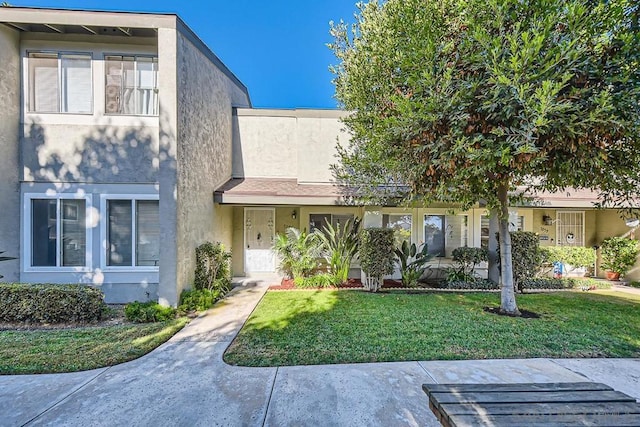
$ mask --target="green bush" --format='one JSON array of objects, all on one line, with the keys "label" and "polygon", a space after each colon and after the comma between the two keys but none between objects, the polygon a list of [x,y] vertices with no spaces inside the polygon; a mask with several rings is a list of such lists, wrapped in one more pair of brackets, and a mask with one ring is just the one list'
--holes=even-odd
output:
[{"label": "green bush", "polygon": [[512,246],[512,260],[514,284],[517,290],[523,290],[521,284],[524,280],[536,277],[541,265],[542,259],[539,248],[539,240],[537,235],[533,232],[517,231],[510,233]]},{"label": "green bush", "polygon": [[[16,259],[15,257],[5,256],[1,256],[6,251],[0,251],[0,257],[0,261],[7,261]],[[3,278],[4,276],[0,274],[0,278]]]},{"label": "green bush", "polygon": [[293,227],[289,227],[284,234],[277,233],[272,250],[277,254],[279,261],[279,270],[283,272],[288,278],[305,277],[309,277],[316,272],[319,266],[318,260],[322,254],[322,246],[318,234],[305,232]]},{"label": "green bush", "polygon": [[[359,255],[361,267],[368,277],[376,279],[381,278],[385,275],[393,273],[394,263],[394,230],[386,228],[367,228],[362,230],[361,234],[360,251]],[[376,289],[370,289],[375,291]]]},{"label": "green bush", "polygon": [[182,313],[197,311],[204,311],[212,307],[221,297],[221,291],[218,289],[208,290],[210,289],[192,289],[188,290],[183,290],[180,296],[180,302],[177,310]]},{"label": "green bush", "polygon": [[474,277],[474,280],[455,280],[447,281],[444,286],[445,289],[457,289],[480,290],[495,290],[499,289],[499,285],[488,279],[480,279]]},{"label": "green bush", "polygon": [[477,279],[475,272],[475,269],[477,265],[488,260],[488,251],[484,248],[468,247],[458,247],[452,251],[452,257],[457,265],[448,269],[447,270],[447,281],[455,282],[456,281],[473,281]]},{"label": "green bush", "polygon": [[322,255],[328,268],[334,282],[337,280],[341,283],[348,280],[348,276],[352,261],[358,251],[358,234],[361,221],[358,217],[353,220],[347,220],[342,228],[339,224],[335,227],[328,222],[321,230],[317,229],[314,232],[320,245]]},{"label": "green bush", "polygon": [[629,283],[628,282],[628,286],[636,288],[640,288],[640,281],[633,281]]},{"label": "green bush", "polygon": [[0,320],[10,322],[47,323],[76,322],[90,322],[100,320],[106,309],[103,293],[99,290],[85,285],[29,284],[2,284],[0,286]]},{"label": "green bush", "polygon": [[595,259],[594,249],[586,247],[552,246],[545,246],[540,248],[541,258],[542,263],[551,264],[555,262],[559,262],[570,265],[577,268],[584,267],[589,267],[593,266]]},{"label": "green bush", "polygon": [[610,283],[604,281],[591,279],[559,278],[529,278],[522,281],[522,288],[531,290],[536,289],[581,289],[594,287],[598,289],[606,289],[611,287]]},{"label": "green bush", "polygon": [[206,242],[196,248],[196,266],[194,282],[194,288],[199,290],[204,289],[212,290],[219,289],[221,293],[225,293],[230,289],[231,281],[231,269],[230,267],[231,253],[225,250],[224,245],[219,242],[214,243],[210,242]]},{"label": "green bush", "polygon": [[618,273],[623,277],[635,263],[640,252],[639,242],[630,238],[620,237],[611,237],[604,240],[601,245],[602,267],[607,270]]},{"label": "green bush", "polygon": [[124,309],[126,319],[138,323],[142,323],[159,322],[169,320],[175,318],[176,314],[176,309],[163,306],[154,301],[144,302],[135,301],[127,304]]},{"label": "green bush", "polygon": [[336,286],[344,282],[340,279],[342,278],[330,273],[323,273],[308,277],[297,277],[293,280],[296,287],[305,288],[321,288],[325,287]]},{"label": "green bush", "polygon": [[431,255],[428,252],[428,248],[426,244],[421,247],[423,248],[419,251],[415,243],[409,244],[408,240],[404,240],[400,248],[396,248],[394,252],[396,256],[396,261],[400,270],[403,285],[410,287],[413,287],[417,285],[419,279],[421,278],[428,267],[426,264],[431,259]]}]

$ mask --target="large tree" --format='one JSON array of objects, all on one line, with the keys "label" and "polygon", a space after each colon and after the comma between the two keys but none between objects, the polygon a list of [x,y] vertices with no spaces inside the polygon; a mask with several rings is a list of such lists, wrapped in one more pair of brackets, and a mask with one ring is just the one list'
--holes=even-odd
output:
[{"label": "large tree", "polygon": [[502,284],[501,311],[512,314],[519,314],[514,292],[507,207],[538,191],[561,191],[569,187],[598,190],[605,201],[628,199],[637,182],[640,162],[640,43],[636,0],[391,0],[360,3],[352,26],[341,22],[330,27],[334,40],[330,45],[340,62],[333,68],[337,98],[344,108],[353,113],[344,120],[353,137],[348,146],[339,147],[340,162],[335,169],[339,179],[357,188],[360,197],[376,199],[401,196],[410,202],[444,201],[468,208],[481,201],[498,213]]}]

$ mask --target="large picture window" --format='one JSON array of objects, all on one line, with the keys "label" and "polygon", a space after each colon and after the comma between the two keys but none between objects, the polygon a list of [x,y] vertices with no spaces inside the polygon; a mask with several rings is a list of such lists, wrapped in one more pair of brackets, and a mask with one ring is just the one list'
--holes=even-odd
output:
[{"label": "large picture window", "polygon": [[105,91],[105,113],[110,114],[142,115],[149,116],[158,115],[158,66],[157,57],[145,56],[132,56],[110,55],[105,57],[106,82]]},{"label": "large picture window", "polygon": [[108,221],[107,226],[107,252],[106,260],[107,266],[118,267],[158,267],[160,242],[159,237],[160,232],[159,221],[159,200],[110,199],[107,202]]},{"label": "large picture window", "polygon": [[34,198],[30,200],[31,206],[31,267],[81,267],[87,265],[86,256],[87,240],[86,219],[86,203],[84,199],[40,199]]},{"label": "large picture window", "polygon": [[428,253],[436,257],[449,257],[455,248],[468,245],[468,215],[424,215],[424,241],[428,248]]},{"label": "large picture window", "polygon": [[92,113],[92,74],[91,55],[80,53],[47,53],[33,52],[28,55],[29,112],[54,113]]}]

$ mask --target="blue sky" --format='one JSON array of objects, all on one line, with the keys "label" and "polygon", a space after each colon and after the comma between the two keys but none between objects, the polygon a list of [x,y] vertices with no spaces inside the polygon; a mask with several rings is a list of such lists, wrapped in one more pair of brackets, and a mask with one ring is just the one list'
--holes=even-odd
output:
[{"label": "blue sky", "polygon": [[331,84],[332,74],[327,70],[330,64],[336,63],[336,59],[326,45],[331,39],[329,32],[329,20],[353,22],[356,0],[220,0],[184,1],[98,0],[9,0],[10,5],[19,6],[177,13],[236,75],[248,87],[254,107],[289,108],[337,108],[337,103],[333,97],[335,87]]}]

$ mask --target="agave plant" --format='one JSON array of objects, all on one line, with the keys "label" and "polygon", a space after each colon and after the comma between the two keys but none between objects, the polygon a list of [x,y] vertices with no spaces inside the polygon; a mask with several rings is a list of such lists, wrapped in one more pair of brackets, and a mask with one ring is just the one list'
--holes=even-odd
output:
[{"label": "agave plant", "polygon": [[293,227],[289,227],[284,234],[277,234],[272,248],[277,255],[280,261],[280,269],[288,278],[305,277],[310,276],[318,267],[318,260],[321,255],[321,248],[316,234],[303,232]]},{"label": "agave plant", "polygon": [[428,252],[428,248],[426,244],[422,245],[422,249],[420,251],[414,242],[410,244],[405,239],[400,248],[395,248],[396,261],[398,264],[402,278],[403,285],[411,287],[415,286],[428,267],[426,263],[430,261],[431,256]]},{"label": "agave plant", "polygon": [[350,268],[353,258],[357,255],[358,249],[358,234],[361,222],[360,218],[355,218],[353,221],[347,220],[342,227],[339,223],[335,227],[328,222],[321,230],[317,229],[314,231],[321,246],[322,255],[328,267],[330,275],[335,279],[335,285],[347,281]]}]

